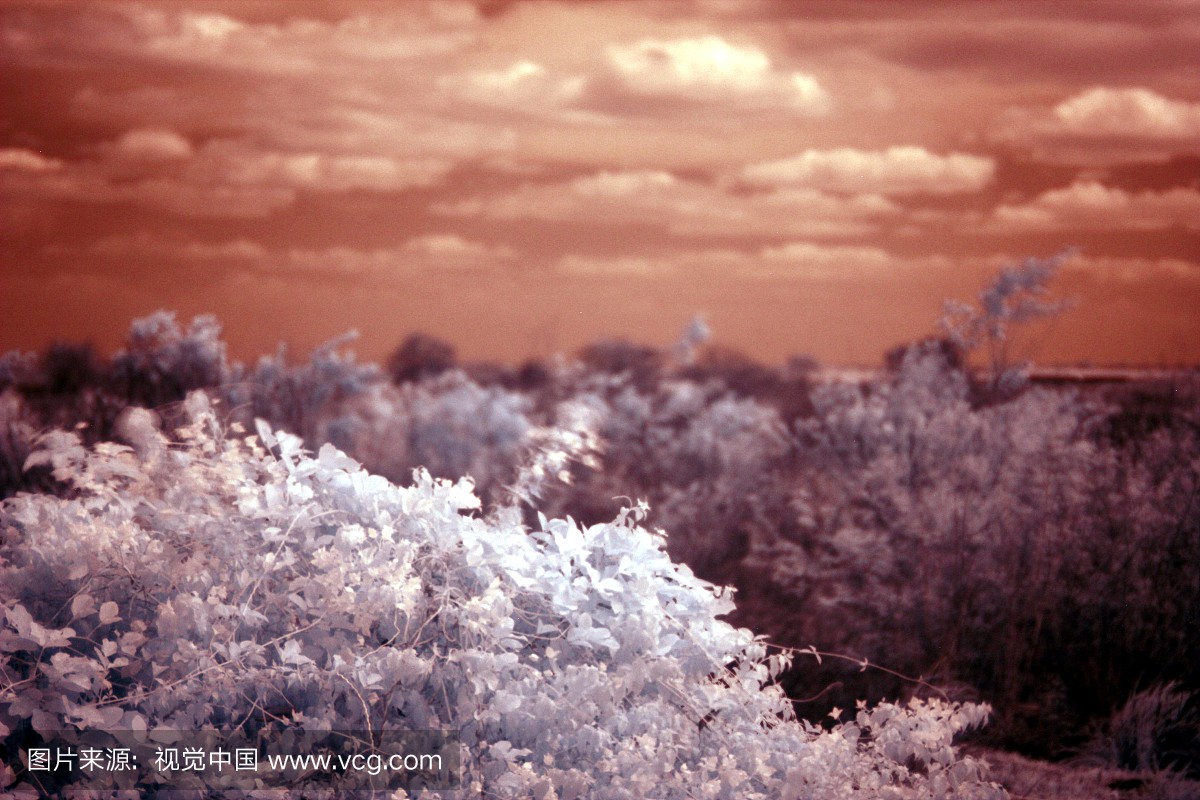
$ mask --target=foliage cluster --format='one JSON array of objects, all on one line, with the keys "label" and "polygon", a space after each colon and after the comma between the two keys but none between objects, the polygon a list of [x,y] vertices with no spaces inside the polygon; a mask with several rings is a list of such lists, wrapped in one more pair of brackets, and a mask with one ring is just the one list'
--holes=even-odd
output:
[{"label": "foliage cluster", "polygon": [[[952,736],[985,720],[987,707],[931,701],[860,707],[854,718],[827,731],[797,720],[774,678],[786,664],[757,637],[718,618],[733,606],[727,594],[668,557],[662,535],[641,527],[644,506],[623,509],[614,520],[589,526],[544,516],[529,530],[510,506],[484,517],[470,482],[437,480],[420,470],[409,487],[397,487],[328,444],[309,456],[298,437],[260,424],[254,437],[222,425],[205,395],[196,392],[180,410],[185,423],[168,439],[148,411],[130,412],[121,426],[130,446],[106,443],[88,449],[72,431],[49,432],[31,457],[74,488],[70,496],[22,494],[2,507],[0,554],[0,739],[9,759],[54,731],[236,729],[279,737],[296,730],[451,729],[460,733],[466,797],[611,798],[987,798],[1003,796],[974,760],[955,754]],[[32,787],[37,775],[12,773],[4,777]]]},{"label": "foliage cluster", "polygon": [[[1002,403],[972,407],[968,383],[936,347],[911,350],[898,371],[867,386],[829,385],[813,393],[817,414],[796,426],[798,464],[786,487],[796,524],[757,527],[763,533],[744,562],[745,585],[770,605],[814,609],[760,627],[784,641],[811,641],[948,683],[965,682],[995,703],[1009,734],[1049,746],[1041,754],[1060,754],[1084,731],[1086,717],[1115,709],[1137,688],[1176,678],[1193,678],[1200,655],[1200,509],[1197,467],[1200,463],[1200,402],[1136,444],[1117,445],[1101,434],[1112,409],[1070,391],[1034,387]],[[809,683],[797,695],[819,690]]]},{"label": "foliage cluster", "polygon": [[458,478],[470,475],[482,497],[497,499],[516,478],[518,467],[534,429],[530,398],[497,385],[481,386],[456,369],[448,369],[429,379],[397,385],[379,382],[339,407],[339,414],[330,424],[330,433],[318,440],[331,441],[352,451],[369,470],[399,483],[407,479],[415,468],[425,468],[435,475]]},{"label": "foliage cluster", "polygon": [[34,432],[51,429],[77,430],[86,445],[112,440],[126,408],[151,408],[171,425],[182,420],[180,406],[188,393],[201,388],[222,404],[227,421],[247,425],[260,417],[301,436],[314,447],[343,435],[354,420],[337,420],[337,405],[379,383],[381,372],[375,365],[358,363],[346,347],[356,336],[352,332],[315,348],[307,362],[290,365],[286,348],[281,346],[275,355],[262,357],[253,369],[228,360],[217,319],[203,314],[182,327],[173,312],[161,311],[133,322],[124,347],[105,363],[88,345],[54,344],[38,356],[13,351],[0,357],[0,439],[0,499],[22,490],[42,491],[56,486],[45,470],[9,469],[29,453]]}]

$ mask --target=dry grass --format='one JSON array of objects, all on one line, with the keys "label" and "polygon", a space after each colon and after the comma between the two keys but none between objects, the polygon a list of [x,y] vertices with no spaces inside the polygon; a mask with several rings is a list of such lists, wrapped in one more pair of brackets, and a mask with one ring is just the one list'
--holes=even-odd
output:
[{"label": "dry grass", "polygon": [[1200,797],[1200,781],[1186,781],[1166,774],[1138,773],[1112,768],[1037,761],[1013,753],[967,746],[968,753],[985,761],[991,766],[991,778],[1005,787],[1014,800],[1195,800]]}]

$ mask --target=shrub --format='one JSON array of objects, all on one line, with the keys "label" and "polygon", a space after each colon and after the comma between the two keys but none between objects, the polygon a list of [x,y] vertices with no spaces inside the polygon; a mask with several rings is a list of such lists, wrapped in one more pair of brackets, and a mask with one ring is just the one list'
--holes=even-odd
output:
[{"label": "shrub", "polygon": [[386,370],[394,383],[401,384],[437,376],[455,366],[455,350],[452,345],[435,337],[420,333],[414,333],[407,337],[388,359]]},{"label": "shrub", "polygon": [[698,383],[688,380],[663,381],[652,394],[643,392],[629,375],[572,376],[570,396],[593,409],[600,446],[597,465],[576,465],[569,485],[558,485],[544,497],[542,506],[589,521],[598,521],[610,516],[622,495],[644,497],[654,510],[654,520],[672,531],[667,543],[672,556],[688,564],[708,580],[725,580],[735,574],[745,549],[749,525],[760,524],[788,450],[787,432],[775,409],[753,400],[738,398],[718,382]]},{"label": "shrub", "polygon": [[[357,338],[357,333],[352,331],[323,343],[312,351],[307,362],[293,366],[288,364],[286,347],[281,346],[274,356],[261,358],[256,367],[245,380],[218,386],[220,393],[241,423],[249,424],[250,420],[261,418],[280,428],[299,436],[311,446],[316,447],[329,440],[331,424],[335,434],[353,425],[352,421],[337,422],[340,404],[365,392],[379,380],[379,368],[370,364],[360,364],[346,346]],[[347,429],[341,436],[345,440],[351,433]]]},{"label": "shrub", "polygon": [[798,631],[788,632],[825,649],[849,651],[912,674],[941,674],[973,682],[1007,707],[1022,697],[1024,678],[1039,661],[1044,629],[1068,590],[1063,572],[1089,533],[1078,524],[1086,515],[1098,451],[1088,437],[1087,419],[1071,396],[1034,389],[1007,403],[972,409],[966,377],[935,347],[910,349],[898,371],[863,388],[839,383],[815,391],[816,416],[796,424],[799,467],[790,497],[796,525],[774,530],[760,526],[746,568],[788,595],[790,603],[810,615]]},{"label": "shrub", "polygon": [[624,375],[636,386],[643,389],[650,389],[660,380],[664,370],[664,356],[659,350],[622,340],[602,340],[589,345],[581,349],[578,355],[579,362],[590,371],[612,375]]},{"label": "shrub", "polygon": [[533,425],[529,417],[529,403],[524,396],[497,386],[481,387],[457,369],[433,379],[396,386],[376,384],[356,401],[344,406],[342,420],[347,424],[353,453],[372,471],[398,481],[407,479],[414,469],[423,467],[438,478],[458,479],[470,475],[481,495],[490,499],[515,478],[518,463]]},{"label": "shrub", "polygon": [[973,352],[982,351],[987,365],[985,376],[979,387],[983,400],[993,401],[1014,395],[1026,385],[1029,365],[1026,361],[1016,359],[1012,349],[1014,326],[1028,323],[1036,319],[1055,316],[1071,306],[1069,302],[1048,300],[1050,282],[1063,262],[1075,255],[1076,250],[1068,250],[1049,258],[1028,258],[1017,264],[1004,267],[980,294],[977,307],[957,301],[947,301],[940,325],[949,342],[962,358]]},{"label": "shrub", "polygon": [[6,389],[0,395],[0,499],[8,497],[20,490],[29,490],[33,478],[25,473],[26,460],[33,450],[36,430],[19,395],[11,389]]},{"label": "shrub", "polygon": [[112,374],[116,389],[129,405],[153,407],[182,400],[190,390],[219,386],[235,379],[227,360],[225,344],[220,338],[220,326],[215,317],[208,315],[196,316],[185,330],[181,328],[174,312],[161,310],[132,322],[125,349],[112,360]]},{"label": "shrub", "polygon": [[29,384],[35,381],[37,372],[37,357],[32,353],[17,351],[10,351],[0,355],[0,391]]},{"label": "shrub", "polygon": [[1101,755],[1106,763],[1124,769],[1135,771],[1192,771],[1192,777],[1200,777],[1200,701],[1176,682],[1168,682],[1134,694],[1109,720],[1105,734],[1093,744],[1093,752]]},{"label": "shrub", "polygon": [[76,395],[87,388],[95,389],[104,384],[106,377],[98,357],[90,345],[75,345],[57,342],[50,345],[39,359],[40,382],[39,391],[54,396]]},{"label": "shrub", "polygon": [[855,719],[826,733],[796,721],[772,677],[783,665],[754,636],[717,619],[732,606],[727,596],[666,557],[662,537],[639,526],[637,508],[611,522],[582,528],[570,520],[543,520],[538,531],[472,514],[480,505],[467,482],[434,481],[424,472],[406,489],[369,474],[331,446],[306,456],[297,437],[260,426],[258,439],[227,435],[201,395],[186,403],[191,420],[170,444],[141,419],[132,423],[143,443],[137,451],[109,443],[87,450],[68,432],[49,437],[36,457],[77,487],[76,498],[26,495],[6,502],[0,529],[9,530],[0,549],[0,639],[4,684],[0,692],[0,738],[9,757],[55,731],[242,729],[279,738],[301,729],[374,730],[395,726],[459,731],[465,797],[980,798],[1003,796],[981,778],[981,766],[951,749],[952,734],[982,722],[985,709],[929,702],[859,709]]}]

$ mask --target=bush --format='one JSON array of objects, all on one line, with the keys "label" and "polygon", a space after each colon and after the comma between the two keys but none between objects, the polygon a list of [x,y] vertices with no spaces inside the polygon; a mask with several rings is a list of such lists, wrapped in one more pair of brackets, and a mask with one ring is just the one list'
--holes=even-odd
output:
[{"label": "bush", "polygon": [[1190,771],[1193,778],[1200,778],[1200,700],[1175,682],[1168,682],[1137,693],[1109,719],[1106,732],[1092,745],[1093,753],[1100,755],[1105,763],[1127,770],[1156,772],[1165,771],[1179,772]]},{"label": "bush", "polygon": [[1016,359],[1013,350],[1013,328],[1038,319],[1057,316],[1072,305],[1068,300],[1048,300],[1050,283],[1061,265],[1076,254],[1076,250],[1068,250],[1048,258],[1028,258],[1019,263],[1004,267],[979,295],[977,306],[951,300],[946,301],[940,325],[949,345],[956,351],[955,359],[967,360],[973,352],[981,352],[988,366],[976,389],[980,399],[986,402],[998,401],[1017,394],[1027,384],[1029,363]]},{"label": "bush", "polygon": [[642,389],[649,389],[656,385],[661,378],[665,367],[663,354],[659,350],[622,340],[602,340],[586,346],[579,351],[578,360],[587,370],[603,374],[626,376],[632,384]]},{"label": "bush", "polygon": [[263,418],[273,425],[301,437],[309,446],[318,447],[333,435],[341,437],[340,445],[347,446],[354,420],[339,420],[341,404],[365,392],[379,381],[379,369],[372,364],[359,364],[346,346],[358,336],[352,331],[323,343],[312,351],[307,362],[293,366],[288,364],[286,347],[281,346],[274,356],[261,358],[246,380],[220,386],[213,384],[241,423],[248,425],[252,419]]},{"label": "bush", "polygon": [[50,345],[40,358],[39,367],[41,381],[36,391],[54,396],[66,396],[78,394],[86,389],[97,389],[106,382],[105,372],[96,353],[90,345],[75,345],[57,342]]},{"label": "bush", "polygon": [[20,351],[10,351],[0,355],[0,391],[23,386],[34,382],[38,371],[37,358],[34,354]]},{"label": "bush", "polygon": [[517,465],[533,425],[529,417],[529,402],[521,395],[498,386],[481,387],[456,369],[433,379],[397,386],[377,384],[342,410],[341,424],[346,424],[352,451],[371,471],[397,481],[407,480],[414,469],[425,468],[436,477],[456,480],[470,475],[481,495],[489,499],[500,496],[502,487],[515,480]]},{"label": "bush", "polygon": [[571,375],[569,396],[593,409],[599,443],[597,464],[574,466],[569,483],[556,485],[543,500],[543,507],[587,521],[598,521],[611,516],[623,495],[645,498],[652,507],[655,521],[672,531],[667,544],[673,558],[679,558],[708,580],[725,580],[735,575],[749,540],[748,526],[759,524],[789,450],[787,432],[775,409],[751,399],[739,398],[718,382],[664,381],[651,393],[643,392],[629,375]]},{"label": "bush", "polygon": [[220,386],[233,380],[234,375],[227,361],[225,344],[220,338],[220,326],[215,317],[208,315],[196,316],[185,331],[177,322],[175,312],[160,311],[132,322],[125,349],[113,357],[112,372],[115,389],[125,400],[127,405],[154,407],[182,400],[191,390]]},{"label": "bush", "polygon": [[775,530],[762,526],[747,560],[747,570],[788,595],[790,604],[809,615],[798,631],[784,632],[825,649],[851,652],[906,672],[971,681],[1005,708],[1024,698],[1025,681],[1042,656],[1043,630],[1069,590],[1063,575],[1088,534],[1079,521],[1085,518],[1098,452],[1088,435],[1087,419],[1071,396],[1034,389],[1007,403],[972,409],[967,378],[937,347],[910,349],[898,371],[864,387],[834,384],[815,391],[816,416],[796,425],[799,466],[790,495],[796,525]]},{"label": "bush", "polygon": [[314,458],[301,451],[299,438],[260,426],[258,438],[239,439],[222,429],[202,395],[186,403],[191,421],[170,445],[142,418],[132,421],[139,449],[107,444],[86,450],[71,433],[50,436],[35,457],[77,487],[74,499],[26,495],[6,502],[0,522],[0,595],[4,688],[0,690],[0,731],[7,760],[56,731],[242,729],[277,741],[297,730],[449,729],[460,732],[464,797],[863,798],[1000,797],[975,761],[955,756],[951,736],[983,721],[983,708],[918,702],[859,710],[855,720],[825,733],[793,719],[786,698],[770,681],[783,665],[754,636],[717,619],[732,606],[727,596],[666,557],[662,537],[639,526],[637,508],[588,529],[558,518],[529,531],[504,514],[482,519],[469,482],[435,481],[422,472],[407,489],[391,485],[328,445]]},{"label": "bush", "polygon": [[9,388],[0,393],[0,499],[8,497],[20,490],[29,490],[35,482],[25,471],[26,460],[33,450],[36,430],[20,396]]},{"label": "bush", "polygon": [[401,384],[438,376],[455,366],[455,350],[453,346],[438,338],[419,333],[409,335],[389,357],[386,369],[394,383]]}]

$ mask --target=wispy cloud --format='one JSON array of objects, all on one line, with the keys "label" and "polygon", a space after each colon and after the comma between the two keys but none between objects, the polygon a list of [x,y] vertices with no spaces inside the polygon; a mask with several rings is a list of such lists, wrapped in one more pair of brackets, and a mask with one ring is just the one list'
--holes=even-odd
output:
[{"label": "wispy cloud", "polygon": [[935,194],[950,194],[978,191],[990,182],[996,169],[992,158],[956,153],[940,156],[916,146],[895,146],[882,151],[865,151],[853,148],[839,148],[823,151],[810,149],[794,157],[751,164],[741,171],[740,177],[750,184],[770,186],[803,186],[827,191],[893,194],[924,192]]},{"label": "wispy cloud", "polygon": [[1144,87],[1091,87],[1065,98],[1048,108],[1011,108],[1000,118],[994,138],[998,141],[1034,148],[1041,156],[1094,163],[1122,159],[1159,159],[1179,150],[1200,151],[1200,102],[1190,102],[1171,97]]},{"label": "wispy cloud", "polygon": [[1162,192],[1129,192],[1092,181],[1079,181],[1067,187],[1044,192],[1030,202],[1019,204],[1002,204],[995,209],[989,223],[995,229],[1014,231],[1147,230],[1174,228],[1200,230],[1200,190],[1180,188]]},{"label": "wispy cloud", "polygon": [[784,188],[752,193],[734,193],[712,183],[680,179],[665,171],[601,172],[563,183],[549,184],[524,184],[511,191],[439,205],[434,210],[450,216],[583,222],[606,226],[649,225],[677,235],[842,236],[870,234],[883,222],[900,217],[901,209],[879,194],[862,194],[846,197],[804,188]]}]

